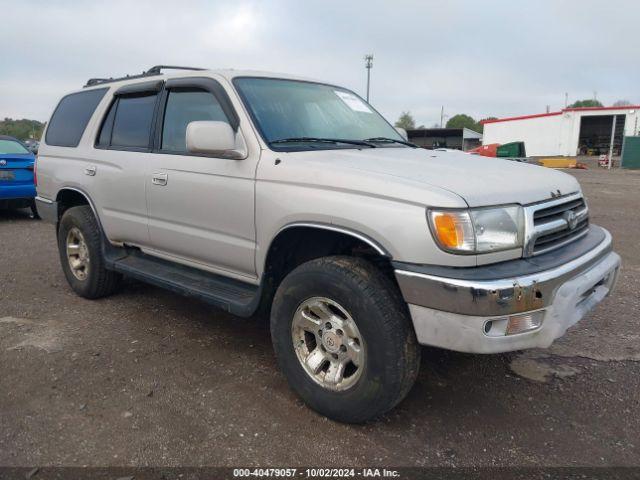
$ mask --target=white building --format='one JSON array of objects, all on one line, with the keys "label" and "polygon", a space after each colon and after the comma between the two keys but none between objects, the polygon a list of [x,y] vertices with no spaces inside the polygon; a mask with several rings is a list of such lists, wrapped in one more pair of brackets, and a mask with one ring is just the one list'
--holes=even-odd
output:
[{"label": "white building", "polygon": [[556,112],[484,121],[483,145],[498,143],[501,144],[524,140],[527,156],[559,156],[596,155],[608,153],[613,126],[615,121],[614,155],[619,155],[622,147],[623,136],[640,135],[640,106],[569,108]]}]

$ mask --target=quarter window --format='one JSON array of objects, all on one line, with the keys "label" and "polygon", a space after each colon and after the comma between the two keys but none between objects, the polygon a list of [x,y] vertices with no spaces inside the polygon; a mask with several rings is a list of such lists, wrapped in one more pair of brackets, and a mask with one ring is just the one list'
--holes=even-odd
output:
[{"label": "quarter window", "polygon": [[79,143],[87,125],[97,106],[104,96],[107,90],[107,88],[84,91],[68,95],[63,98],[58,105],[52,116],[47,129],[45,140],[48,145],[68,147],[76,147]]},{"label": "quarter window", "polygon": [[165,111],[162,133],[161,150],[183,153],[187,152],[186,143],[186,130],[189,123],[193,121],[222,121],[228,123],[227,118],[215,96],[209,92],[197,89],[177,89],[169,91]]}]

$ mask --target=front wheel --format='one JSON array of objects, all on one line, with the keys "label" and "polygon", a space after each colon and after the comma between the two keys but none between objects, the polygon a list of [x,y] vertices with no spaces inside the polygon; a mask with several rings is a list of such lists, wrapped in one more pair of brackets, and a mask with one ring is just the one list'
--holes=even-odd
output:
[{"label": "front wheel", "polygon": [[412,386],[418,373],[420,352],[406,307],[394,283],[370,263],[360,258],[336,256],[312,260],[298,267],[283,280],[275,295],[271,316],[271,328],[272,338],[279,365],[291,386],[309,406],[327,417],[343,422],[360,423],[375,417],[391,409],[404,398]]}]

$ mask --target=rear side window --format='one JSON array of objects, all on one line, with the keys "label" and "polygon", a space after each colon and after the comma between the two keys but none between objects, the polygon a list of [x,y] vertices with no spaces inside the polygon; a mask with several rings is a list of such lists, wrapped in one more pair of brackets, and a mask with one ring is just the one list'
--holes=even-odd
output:
[{"label": "rear side window", "polygon": [[117,100],[112,103],[112,104],[107,115],[104,120],[101,129],[99,137],[98,136],[97,146],[104,147],[110,146],[113,126],[113,122],[115,114],[117,104]]},{"label": "rear side window", "polygon": [[111,106],[102,126],[98,140],[97,145],[101,147],[128,148],[149,148],[152,125],[157,93],[145,93],[134,95],[118,96]]},{"label": "rear side window", "polygon": [[45,139],[46,143],[53,146],[74,147],[78,145],[88,123],[98,104],[102,99],[108,89],[104,88],[100,89],[89,90],[68,95],[61,100],[54,112],[50,120]]},{"label": "rear side window", "polygon": [[119,98],[114,120],[111,142],[111,146],[120,147],[147,148],[149,145],[152,122],[156,99],[157,95],[132,96],[124,96]]},{"label": "rear side window", "polygon": [[197,89],[170,90],[167,100],[165,111],[162,133],[161,149],[165,151],[186,152],[186,130],[189,123],[193,121],[222,121],[228,123],[228,120],[220,104],[212,93]]}]

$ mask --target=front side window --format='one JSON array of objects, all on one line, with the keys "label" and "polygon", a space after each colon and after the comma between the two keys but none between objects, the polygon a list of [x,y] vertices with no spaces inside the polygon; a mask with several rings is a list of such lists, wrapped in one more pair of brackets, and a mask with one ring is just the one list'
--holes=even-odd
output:
[{"label": "front side window", "polygon": [[266,142],[277,149],[287,141],[289,146],[293,145],[292,140],[301,139],[316,139],[326,141],[322,143],[300,140],[295,149],[318,148],[355,148],[351,145],[336,143],[332,145],[326,140],[337,139],[356,141],[384,138],[399,142],[403,140],[393,127],[364,101],[352,92],[342,88],[329,85],[293,80],[265,78],[241,77],[234,80],[235,85],[254,119]]},{"label": "front side window", "polygon": [[30,153],[23,145],[16,141],[7,139],[0,139],[0,155],[5,154],[28,154]]},{"label": "front side window", "polygon": [[186,143],[186,130],[189,123],[195,121],[219,121],[228,122],[227,118],[215,96],[211,92],[195,89],[178,89],[169,91],[165,111],[162,133],[161,150],[182,153],[187,152]]},{"label": "front side window", "polygon": [[105,94],[108,89],[103,88],[84,91],[68,95],[61,100],[51,118],[47,128],[45,140],[48,145],[68,147],[77,147],[88,123],[98,104]]}]

